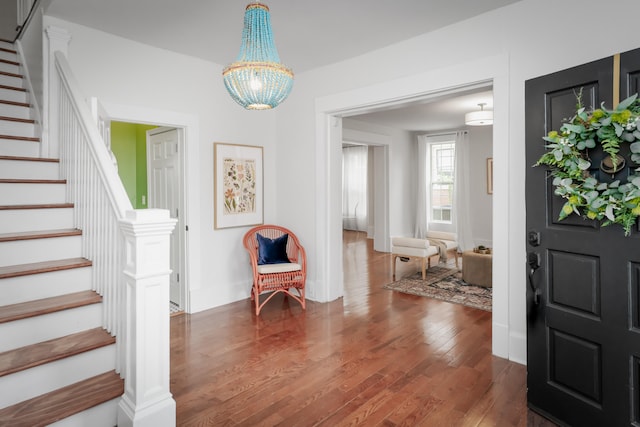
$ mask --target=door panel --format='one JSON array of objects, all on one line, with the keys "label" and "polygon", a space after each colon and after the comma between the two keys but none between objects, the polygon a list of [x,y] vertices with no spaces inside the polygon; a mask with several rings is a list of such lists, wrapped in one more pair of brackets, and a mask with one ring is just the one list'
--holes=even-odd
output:
[{"label": "door panel", "polygon": [[[640,400],[632,384],[640,382],[640,354],[635,347],[640,336],[629,328],[629,315],[630,300],[631,278],[639,283],[640,271],[630,267],[640,262],[640,236],[637,231],[627,238],[619,225],[602,227],[597,223],[572,215],[561,221],[557,218],[565,200],[555,195],[551,177],[545,166],[526,168],[527,232],[540,234],[540,242],[527,245],[529,268],[527,299],[528,318],[528,402],[530,407],[563,424],[578,426],[631,425],[632,417],[638,417],[635,408]],[[573,116],[576,110],[576,95],[582,91],[582,104],[589,110],[596,108],[604,101],[606,108],[612,108],[613,88],[613,57],[526,81],[526,165],[533,165],[545,151],[543,136],[552,130],[558,130],[563,122]],[[595,148],[588,152],[594,166],[588,172],[600,181],[612,181],[614,177],[606,176],[597,169],[604,156],[601,149]],[[625,173],[619,173],[614,179],[625,179]],[[635,75],[630,81],[637,83]]]},{"label": "door panel", "polygon": [[621,54],[620,61],[621,76],[620,99],[624,99],[633,94],[640,92],[640,49],[636,49],[631,51]]},{"label": "door panel", "polygon": [[[180,195],[180,155],[178,133],[175,128],[167,131],[153,130],[149,132],[148,142],[149,146],[148,182],[149,208],[159,208],[169,210],[171,217],[179,219]],[[182,291],[179,281],[179,274],[181,270],[181,251],[180,232],[182,228],[179,221],[172,232],[170,240],[170,267],[172,271],[170,278],[170,300],[182,308],[183,304]]]}]

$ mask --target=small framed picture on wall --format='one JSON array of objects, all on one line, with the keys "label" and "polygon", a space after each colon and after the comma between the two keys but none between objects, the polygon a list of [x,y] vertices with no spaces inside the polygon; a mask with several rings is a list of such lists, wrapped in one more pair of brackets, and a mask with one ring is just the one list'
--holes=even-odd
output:
[{"label": "small framed picture on wall", "polygon": [[493,158],[487,158],[487,193],[491,195],[492,193],[493,195]]}]

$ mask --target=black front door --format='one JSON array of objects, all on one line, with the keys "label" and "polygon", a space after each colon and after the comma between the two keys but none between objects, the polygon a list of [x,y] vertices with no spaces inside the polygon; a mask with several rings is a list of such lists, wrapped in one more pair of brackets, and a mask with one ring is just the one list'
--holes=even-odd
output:
[{"label": "black front door", "polygon": [[[554,194],[553,180],[545,166],[532,167],[543,154],[547,143],[541,138],[576,114],[576,95],[582,93],[582,104],[589,110],[600,107],[602,101],[608,109],[613,108],[614,57],[611,57],[531,80],[526,82],[526,196],[528,277],[527,284],[528,403],[531,408],[564,425],[579,426],[640,426],[640,231],[636,223],[627,238],[619,224],[603,227],[597,222],[585,219],[573,214],[562,220],[557,220],[565,200]],[[620,90],[622,99],[639,90],[640,50],[621,55]],[[606,176],[598,168],[605,155],[598,146],[588,152],[592,162],[589,172],[600,181],[619,179],[623,181],[639,166],[628,160],[626,168],[612,176]],[[620,153],[628,157],[628,150]]]}]

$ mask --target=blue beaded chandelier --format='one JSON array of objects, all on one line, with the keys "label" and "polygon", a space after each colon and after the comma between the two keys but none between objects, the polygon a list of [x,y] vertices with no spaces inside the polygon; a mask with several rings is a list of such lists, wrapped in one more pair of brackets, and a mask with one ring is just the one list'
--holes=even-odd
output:
[{"label": "blue beaded chandelier", "polygon": [[245,11],[244,24],[241,47],[236,61],[227,66],[223,71],[224,84],[233,99],[245,108],[252,110],[260,110],[274,108],[286,99],[292,89],[293,83],[293,72],[281,63],[274,41],[271,26],[269,9],[266,5],[255,2],[248,5]]}]

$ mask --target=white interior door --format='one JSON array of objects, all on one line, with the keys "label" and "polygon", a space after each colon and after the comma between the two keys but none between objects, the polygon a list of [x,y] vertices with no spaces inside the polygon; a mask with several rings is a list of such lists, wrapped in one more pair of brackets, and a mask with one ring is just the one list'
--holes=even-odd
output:
[{"label": "white interior door", "polygon": [[182,244],[182,231],[184,227],[180,210],[182,197],[181,190],[181,157],[182,149],[178,129],[160,127],[147,132],[147,148],[148,204],[149,208],[169,209],[171,218],[177,218],[178,222],[171,235],[170,250],[170,267],[172,271],[170,278],[170,300],[181,308],[184,308],[184,293],[181,284],[182,260],[181,252]]}]

